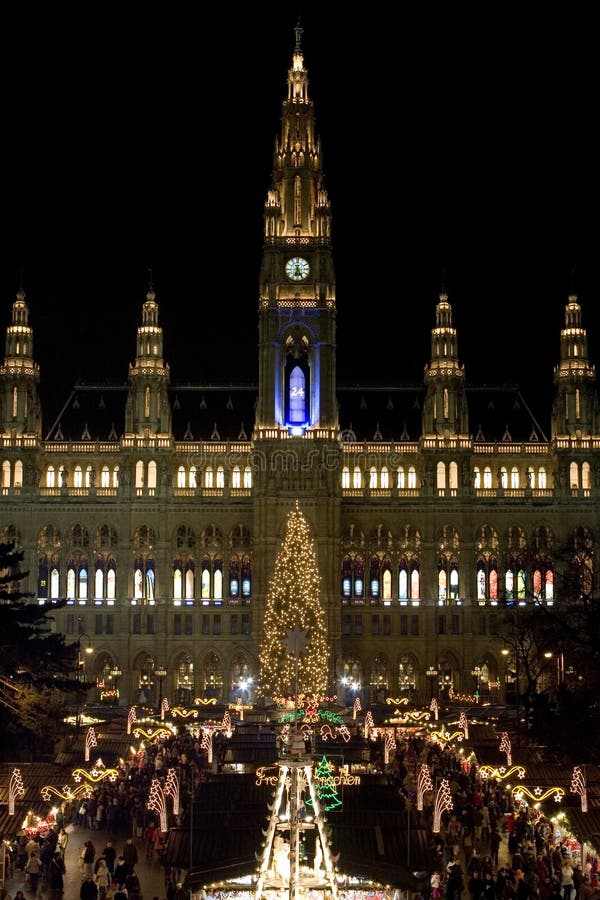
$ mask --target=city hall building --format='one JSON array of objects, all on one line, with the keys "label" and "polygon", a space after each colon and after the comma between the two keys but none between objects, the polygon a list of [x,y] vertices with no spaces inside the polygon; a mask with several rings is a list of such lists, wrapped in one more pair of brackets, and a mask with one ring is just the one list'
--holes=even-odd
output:
[{"label": "city hall building", "polygon": [[321,577],[321,599],[328,625],[330,690],[348,704],[358,694],[366,706],[407,695],[418,703],[460,692],[504,703],[515,671],[507,661],[503,620],[506,610],[560,604],[565,588],[564,571],[577,572],[581,591],[595,592],[594,551],[599,530],[600,434],[596,377],[577,296],[566,297],[563,331],[557,331],[550,434],[545,434],[518,388],[470,386],[460,359],[450,297],[443,290],[431,309],[431,348],[422,384],[373,388],[339,385],[336,374],[336,286],[329,197],[324,184],[321,152],[298,29],[274,152],[272,180],[265,197],[262,261],[257,258],[258,384],[209,386],[177,383],[177,359],[165,355],[170,326],[152,286],[141,298],[135,357],[128,371],[112,373],[122,386],[76,384],[57,419],[44,431],[38,387],[45,376],[36,362],[27,298],[22,289],[6,312],[5,356],[0,371],[0,536],[22,549],[29,580],[22,586],[42,602],[67,598],[52,626],[80,645],[84,677],[95,683],[88,702],[192,704],[196,698],[251,702],[255,695],[264,611],[269,584],[288,513],[297,504],[311,526]]}]

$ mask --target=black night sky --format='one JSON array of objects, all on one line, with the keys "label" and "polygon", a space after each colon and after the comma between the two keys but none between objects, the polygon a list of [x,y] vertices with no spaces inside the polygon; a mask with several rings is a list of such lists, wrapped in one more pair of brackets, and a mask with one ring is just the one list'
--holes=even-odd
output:
[{"label": "black night sky", "polygon": [[172,381],[209,382],[257,380],[257,297],[263,210],[298,12],[304,28],[303,45],[332,207],[338,307],[338,378],[341,384],[421,383],[442,278],[451,300],[468,383],[520,383],[533,406],[548,411],[567,294],[574,288],[581,301],[592,361],[600,361],[599,172],[596,132],[598,71],[591,15],[577,9],[509,5],[407,9],[377,2],[354,14],[345,4],[303,3],[302,7],[262,2],[239,12],[230,7],[140,7],[137,16],[114,3],[89,7],[73,18],[54,6],[33,17],[23,8],[2,38],[3,160],[0,202],[0,328],[9,324],[11,303],[21,281],[27,294],[44,397],[54,400],[75,381],[126,381],[151,267]]}]

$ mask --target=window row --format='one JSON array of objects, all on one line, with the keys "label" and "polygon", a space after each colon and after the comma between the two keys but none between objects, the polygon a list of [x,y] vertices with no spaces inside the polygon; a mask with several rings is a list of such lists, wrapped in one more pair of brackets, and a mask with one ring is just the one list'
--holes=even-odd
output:
[{"label": "window row", "polygon": [[[347,600],[360,601],[366,599],[391,603],[394,599],[404,603],[422,601],[421,564],[417,557],[403,557],[395,567],[389,558],[376,556],[370,559],[367,582],[365,559],[361,555],[347,556],[343,558],[341,590],[342,597]],[[497,557],[481,556],[476,563],[475,579],[477,600],[497,601],[501,599],[509,603],[533,599],[551,602],[555,599],[554,590],[554,571],[550,562],[541,560],[531,566],[518,557],[508,560],[503,571],[499,572]],[[459,564],[457,556],[439,556],[437,566],[437,601],[444,604],[447,600],[458,601],[461,596],[470,596],[471,592],[464,587],[460,590]],[[585,569],[590,579],[592,573]]]},{"label": "window row", "polygon": [[[98,557],[93,561],[91,570],[87,556],[79,554],[69,557],[64,564],[64,586],[62,580],[61,563],[57,555],[43,554],[38,559],[37,595],[39,600],[56,600],[65,595],[68,602],[93,600],[100,601],[117,599],[117,564],[113,555]],[[230,600],[249,599],[252,594],[252,569],[250,556],[244,555],[230,557],[225,574],[222,556],[207,556],[202,558],[197,569],[194,560],[175,559],[171,571],[171,597],[176,602],[221,601],[227,596]],[[137,555],[134,560],[131,575],[131,595],[134,600],[154,602],[156,598],[156,561],[152,555]]]},{"label": "window row", "polygon": [[[191,636],[195,634],[201,634],[205,636],[226,634],[233,635],[251,635],[251,617],[249,613],[224,615],[220,614],[202,614],[199,619],[191,614],[174,613],[171,618],[171,635],[176,636]],[[66,632],[67,636],[76,638],[81,635],[110,636],[115,634],[115,615],[111,613],[86,614],[68,614],[66,618]],[[133,612],[131,616],[130,634],[156,634],[156,616],[152,613]],[[86,631],[89,624],[91,631]],[[196,622],[196,630],[193,629]]]},{"label": "window row", "polygon": [[[357,464],[352,468],[343,466],[341,483],[343,489],[361,489],[367,486],[370,490],[381,489],[386,490],[391,488],[415,490],[421,486],[421,478],[415,466],[400,466],[391,471],[385,466],[379,468],[373,465],[367,470]],[[510,467],[502,466],[494,473],[491,466],[474,467],[472,476],[474,489],[490,489],[499,487],[503,489],[520,489],[526,487],[534,489],[545,489],[549,487],[547,470],[544,466],[528,466],[525,470],[514,465]],[[459,468],[456,462],[447,463],[439,461],[436,468],[436,486],[438,490],[459,489]],[[589,462],[580,463],[572,461],[569,466],[569,483],[571,488],[592,489],[592,470]]]}]

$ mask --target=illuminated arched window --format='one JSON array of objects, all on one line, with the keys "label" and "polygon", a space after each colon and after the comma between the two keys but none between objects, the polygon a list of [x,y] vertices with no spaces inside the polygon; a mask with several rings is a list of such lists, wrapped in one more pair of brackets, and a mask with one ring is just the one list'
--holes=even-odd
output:
[{"label": "illuminated arched window", "polygon": [[389,489],[389,473],[387,467],[384,466],[381,471],[381,489]]},{"label": "illuminated arched window", "polygon": [[416,564],[413,563],[411,570],[411,599],[419,599],[421,595],[420,588],[420,571]]},{"label": "illuminated arched window", "polygon": [[376,467],[372,466],[369,472],[369,489],[377,489],[377,472]]},{"label": "illuminated arched window", "polygon": [[46,486],[49,488],[54,488],[56,483],[56,475],[55,471],[54,466],[50,465],[47,469],[46,476]]},{"label": "illuminated arched window", "polygon": [[83,485],[83,475],[81,465],[76,465],[74,472],[74,488],[81,488]]},{"label": "illuminated arched window", "polygon": [[392,599],[392,574],[391,567],[388,563],[383,570],[382,575],[382,600],[387,601]]},{"label": "illuminated arched window", "polygon": [[573,489],[579,489],[579,471],[577,463],[574,461],[570,463],[569,471],[570,487]]},{"label": "illuminated arched window", "polygon": [[108,488],[110,485],[110,472],[108,466],[104,465],[101,470],[101,488]]},{"label": "illuminated arched window", "polygon": [[[19,459],[15,461],[14,468],[14,474],[13,483],[14,487],[22,487],[23,483],[23,462]],[[584,464],[584,466],[588,464]]]},{"label": "illuminated arched window", "polygon": [[155,489],[157,485],[157,466],[156,461],[152,460],[148,463],[148,489]]},{"label": "illuminated arched window", "polygon": [[456,461],[450,461],[448,469],[448,474],[449,480],[448,485],[451,490],[456,490],[458,487],[458,467]]},{"label": "illuminated arched window", "polygon": [[350,472],[348,466],[344,466],[342,470],[342,489],[350,489]]},{"label": "illuminated arched window", "polygon": [[403,467],[399,467],[397,471],[397,489],[405,489],[405,472]]},{"label": "illuminated arched window", "polygon": [[232,474],[232,488],[237,489],[241,487],[241,474],[239,466],[234,466]]},{"label": "illuminated arched window", "polygon": [[511,467],[511,489],[519,489],[519,473],[517,467]]},{"label": "illuminated arched window", "polygon": [[581,468],[582,478],[582,487],[584,490],[588,490],[592,488],[591,477],[591,471],[590,462],[584,461]]},{"label": "illuminated arched window", "polygon": [[500,485],[503,489],[507,489],[508,485],[508,473],[506,467],[501,467],[500,474]]},{"label": "illuminated arched window", "polygon": [[225,478],[224,469],[222,466],[218,466],[216,474],[216,487],[222,489],[225,487]]},{"label": "illuminated arched window", "polygon": [[194,599],[195,595],[195,568],[192,561],[188,560],[185,571],[185,599]]},{"label": "illuminated arched window", "polygon": [[208,466],[205,471],[204,486],[205,488],[209,489],[213,488],[213,470],[211,466]]},{"label": "illuminated arched window", "polygon": [[118,488],[119,484],[119,467],[118,465],[114,467],[113,472],[113,488]]},{"label": "illuminated arched window", "polygon": [[135,488],[144,488],[144,464],[142,460],[137,460],[135,468]]},{"label": "illuminated arched window", "polygon": [[446,487],[446,467],[443,461],[439,461],[436,468],[437,478],[437,488],[443,491]]},{"label": "illuminated arched window", "polygon": [[490,467],[486,466],[484,470],[483,477],[483,485],[484,489],[492,489],[492,472]]},{"label": "illuminated arched window", "polygon": [[538,487],[541,489],[547,489],[547,476],[546,471],[544,467],[540,467],[538,470]]},{"label": "illuminated arched window", "polygon": [[473,472],[473,480],[475,489],[481,489],[481,473],[479,467],[475,466]]},{"label": "illuminated arched window", "polygon": [[252,474],[251,469],[248,465],[244,470],[244,488],[252,488]]},{"label": "illuminated arched window", "polygon": [[177,472],[177,488],[186,488],[186,472],[184,466],[179,466]]},{"label": "illuminated arched window", "polygon": [[189,487],[195,489],[196,489],[197,485],[197,479],[196,475],[197,471],[195,466],[191,465],[189,472]]},{"label": "illuminated arched window", "polygon": [[173,599],[178,600],[183,599],[183,579],[182,575],[181,560],[176,560],[173,572]]},{"label": "illuminated arched window", "polygon": [[353,472],[353,488],[362,488],[362,479],[360,467],[356,466]]},{"label": "illuminated arched window", "polygon": [[4,460],[2,463],[2,487],[10,487],[11,481],[11,466],[9,460]]},{"label": "illuminated arched window", "polygon": [[413,489],[413,490],[417,488],[417,483],[416,470],[412,465],[408,471],[408,489]]},{"label": "illuminated arched window", "polygon": [[407,566],[405,560],[400,566],[398,584],[398,594],[399,600],[408,600],[408,585],[409,583]]}]

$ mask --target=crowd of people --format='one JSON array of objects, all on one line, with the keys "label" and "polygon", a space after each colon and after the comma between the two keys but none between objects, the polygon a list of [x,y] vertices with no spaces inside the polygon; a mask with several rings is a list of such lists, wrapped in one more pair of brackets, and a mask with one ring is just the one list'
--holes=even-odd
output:
[{"label": "crowd of people", "polygon": [[[600,877],[597,858],[582,859],[579,851],[558,832],[552,821],[525,806],[517,809],[500,781],[481,777],[477,764],[471,764],[448,744],[444,746],[422,735],[403,736],[398,730],[395,756],[385,771],[409,804],[414,802],[418,767],[426,762],[434,784],[445,778],[450,786],[453,807],[443,812],[439,831],[433,831],[434,806],[431,792],[420,815],[431,836],[432,870],[429,892],[430,900],[596,900],[600,900]],[[49,900],[63,900],[66,850],[69,823],[106,836],[97,842],[85,840],[79,855],[81,878],[80,900],[142,900],[140,882],[135,870],[138,859],[138,845],[147,860],[163,862],[169,827],[180,823],[191,800],[191,791],[198,793],[211,772],[198,736],[183,729],[179,734],[156,739],[130,755],[122,765],[118,779],[99,782],[88,799],[63,803],[54,825],[44,837],[19,837],[14,848],[13,866],[25,872],[28,892],[35,897],[39,884],[47,885]],[[160,829],[156,814],[146,805],[153,779],[164,779],[171,767],[178,771],[181,796],[179,815],[171,815],[166,832]],[[181,873],[164,868],[165,897],[152,900],[188,900]],[[127,834],[120,854],[115,850],[114,837]],[[12,900],[24,900],[16,894]]]}]

